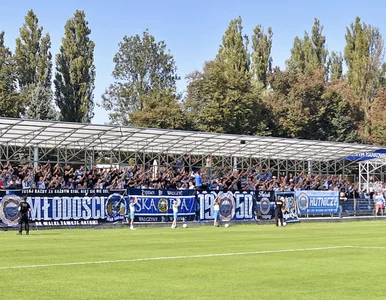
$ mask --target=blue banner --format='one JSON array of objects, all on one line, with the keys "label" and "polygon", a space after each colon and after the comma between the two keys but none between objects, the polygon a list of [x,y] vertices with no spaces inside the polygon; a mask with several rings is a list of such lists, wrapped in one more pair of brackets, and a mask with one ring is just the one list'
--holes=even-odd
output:
[{"label": "blue banner", "polygon": [[104,190],[24,190],[20,191],[11,191],[1,197],[0,204],[0,220],[8,226],[17,226],[18,214],[14,214],[23,196],[27,196],[27,202],[31,205],[30,220],[34,222],[36,226],[56,226],[79,225],[96,225],[101,221],[113,222],[123,220],[127,210],[125,196],[126,191],[115,192]]},{"label": "blue banner", "polygon": [[260,191],[256,194],[250,191],[240,192],[211,191],[197,193],[191,190],[165,190],[143,189],[131,189],[127,190],[38,190],[0,191],[0,222],[6,226],[16,226],[18,222],[18,206],[23,195],[27,196],[27,200],[31,207],[30,217],[36,226],[56,226],[97,225],[101,223],[123,221],[129,214],[129,206],[130,200],[137,198],[134,221],[139,222],[170,222],[173,218],[172,204],[176,199],[179,204],[178,221],[214,221],[214,200],[218,198],[220,205],[220,219],[224,222],[235,220],[252,220],[256,218],[269,219],[273,218],[273,203],[275,198],[283,196],[285,201],[283,215],[286,222],[298,222],[298,214],[305,215],[320,215],[337,213],[339,204],[339,193],[332,191],[311,191],[281,192],[266,192]]},{"label": "blue banner", "polygon": [[0,191],[0,223],[6,224],[4,225],[7,226],[17,226],[18,224],[19,215],[18,208],[20,201],[21,203],[21,198],[17,195],[16,195],[14,191],[6,191],[2,190],[4,191]]},{"label": "blue banner", "polygon": [[129,190],[38,190],[0,191],[0,222],[8,226],[18,226],[18,206],[23,196],[27,196],[27,202],[31,205],[30,220],[37,226],[69,226],[96,225],[106,222],[113,222],[124,221],[129,213],[129,201],[135,197],[139,200],[136,206],[135,221],[140,222],[167,222],[172,220],[173,213],[171,207],[174,200],[180,201],[179,212],[179,220],[194,221],[196,213],[196,199],[195,192],[190,190],[185,191],[129,189]]},{"label": "blue banner", "polygon": [[254,211],[253,206],[255,199],[255,192],[234,192],[212,191],[210,192],[202,192],[198,193],[198,199],[199,221],[210,221],[214,220],[214,200],[218,198],[220,206],[220,221],[227,222],[233,220],[254,220]]},{"label": "blue banner", "polygon": [[347,160],[356,161],[363,161],[378,158],[385,158],[386,154],[386,149],[380,149],[373,152],[362,153],[357,155],[351,156],[346,157]]},{"label": "blue banner", "polygon": [[304,191],[295,191],[295,197],[297,204],[298,210],[301,215],[315,215],[332,214],[337,213],[339,204],[339,191],[309,191],[304,190]]},{"label": "blue banner", "polygon": [[129,200],[137,199],[135,215],[134,220],[138,222],[169,222],[173,220],[173,214],[172,205],[175,199],[179,204],[178,221],[193,221],[196,216],[196,198],[195,191],[189,190],[161,190],[149,189],[145,190],[137,189],[131,189],[129,192]]},{"label": "blue banner", "polygon": [[295,193],[293,192],[275,192],[275,196],[277,200],[278,197],[283,197],[284,199],[283,213],[283,217],[284,221],[288,223],[299,222],[298,214],[297,210],[297,206],[295,198]]}]

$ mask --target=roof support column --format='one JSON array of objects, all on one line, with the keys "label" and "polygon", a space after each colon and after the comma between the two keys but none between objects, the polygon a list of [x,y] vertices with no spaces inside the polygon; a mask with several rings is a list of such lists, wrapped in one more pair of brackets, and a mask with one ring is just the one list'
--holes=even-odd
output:
[{"label": "roof support column", "polygon": [[369,167],[369,163],[367,162],[360,162],[359,165],[359,189],[361,190],[365,189],[368,193],[369,189],[369,180],[370,176]]},{"label": "roof support column", "polygon": [[345,169],[345,160],[343,160],[343,165],[342,174],[344,178],[345,176],[345,172],[346,174]]},{"label": "roof support column", "polygon": [[95,149],[94,147],[92,151],[91,162],[91,167],[90,165],[91,169],[92,169],[95,164]]},{"label": "roof support column", "polygon": [[39,162],[39,148],[35,147],[34,150],[34,168],[36,168],[38,166]]}]

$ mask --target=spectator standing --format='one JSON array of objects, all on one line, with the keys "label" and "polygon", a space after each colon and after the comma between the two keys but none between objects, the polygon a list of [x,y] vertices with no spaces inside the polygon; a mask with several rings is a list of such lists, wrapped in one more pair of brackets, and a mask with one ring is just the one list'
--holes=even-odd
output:
[{"label": "spectator standing", "polygon": [[383,210],[385,202],[385,200],[381,192],[376,192],[376,194],[374,198],[375,206],[375,217],[376,215],[377,217],[379,209],[381,212],[382,217],[383,215]]}]

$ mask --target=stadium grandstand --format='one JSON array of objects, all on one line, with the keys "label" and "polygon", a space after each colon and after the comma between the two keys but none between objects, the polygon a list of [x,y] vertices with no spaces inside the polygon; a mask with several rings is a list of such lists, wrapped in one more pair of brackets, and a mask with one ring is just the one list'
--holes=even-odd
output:
[{"label": "stadium grandstand", "polygon": [[[370,145],[269,137],[236,135],[212,133],[132,127],[59,122],[4,118],[0,118],[0,157],[3,167],[9,165],[21,169],[27,166],[35,168],[51,165],[49,175],[51,180],[55,172],[64,176],[66,169],[72,167],[80,169],[91,170],[97,166],[114,167],[118,169],[144,167],[143,172],[151,169],[153,178],[158,173],[165,175],[170,167],[173,171],[172,177],[179,176],[177,188],[184,187],[188,188],[189,174],[203,169],[209,180],[224,176],[236,176],[230,171],[238,171],[237,176],[241,177],[247,174],[262,174],[270,179],[283,176],[289,181],[290,177],[300,173],[319,177],[337,176],[344,177],[354,172],[352,181],[359,181],[362,186],[368,186],[375,176],[383,181],[383,169],[385,165],[382,158],[378,157],[364,163],[361,158],[364,153],[373,153],[379,151],[381,147]],[[218,174],[217,170],[228,170],[229,174]],[[131,185],[139,184],[143,185],[144,181],[136,180]],[[74,180],[78,176],[73,170]],[[44,186],[49,186],[48,180]],[[98,179],[94,179],[94,186]]]}]

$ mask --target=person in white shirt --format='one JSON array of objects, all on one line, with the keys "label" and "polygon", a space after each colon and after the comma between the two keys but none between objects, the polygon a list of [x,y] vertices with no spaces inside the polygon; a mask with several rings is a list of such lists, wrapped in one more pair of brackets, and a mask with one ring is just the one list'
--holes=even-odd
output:
[{"label": "person in white shirt", "polygon": [[215,227],[219,227],[220,210],[220,206],[218,198],[217,197],[214,201],[214,208],[213,206],[214,212],[214,225]]},{"label": "person in white shirt", "polygon": [[378,192],[377,191],[375,197],[374,195],[375,209],[375,216],[377,216],[380,209],[381,212],[381,215],[383,215],[383,210],[385,202],[385,200],[382,193]]}]

